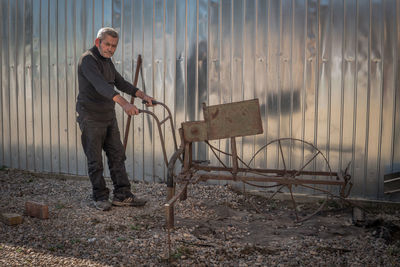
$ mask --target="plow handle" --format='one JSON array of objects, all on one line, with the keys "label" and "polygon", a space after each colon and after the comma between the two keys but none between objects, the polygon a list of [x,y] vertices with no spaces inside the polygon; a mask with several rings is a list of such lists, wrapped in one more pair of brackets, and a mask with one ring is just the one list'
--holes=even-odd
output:
[{"label": "plow handle", "polygon": [[[137,63],[134,80],[133,85],[135,87],[137,86],[140,69],[142,63],[142,59],[140,54],[139,54],[137,59]],[[128,139],[130,126],[131,120],[131,116],[128,116],[126,126],[125,132],[123,146],[124,144],[124,151],[126,152],[127,143]],[[132,105],[134,102],[134,98],[132,95],[130,102]]]}]

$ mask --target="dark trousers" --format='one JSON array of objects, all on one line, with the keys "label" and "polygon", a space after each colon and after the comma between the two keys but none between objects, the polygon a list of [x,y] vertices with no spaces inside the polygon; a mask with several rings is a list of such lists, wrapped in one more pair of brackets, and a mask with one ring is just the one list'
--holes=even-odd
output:
[{"label": "dark trousers", "polygon": [[116,118],[110,121],[96,121],[85,118],[79,118],[78,120],[82,133],[81,138],[82,144],[87,160],[89,177],[92,185],[93,193],[93,199],[96,201],[109,199],[109,190],[106,185],[103,175],[103,169],[102,150],[105,151],[108,162],[111,178],[113,182],[114,189],[113,193],[115,198],[123,199],[132,195],[130,188],[130,183],[126,171],[124,162],[126,158],[124,148],[120,139],[120,133],[118,127]]}]

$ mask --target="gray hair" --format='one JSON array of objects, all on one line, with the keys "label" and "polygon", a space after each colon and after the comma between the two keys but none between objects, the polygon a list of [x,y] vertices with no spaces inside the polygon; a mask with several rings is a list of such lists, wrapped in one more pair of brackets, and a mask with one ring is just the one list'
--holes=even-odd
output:
[{"label": "gray hair", "polygon": [[105,39],[106,35],[108,35],[114,38],[119,38],[119,36],[118,32],[114,29],[110,27],[104,27],[99,30],[97,34],[97,38],[101,40]]}]

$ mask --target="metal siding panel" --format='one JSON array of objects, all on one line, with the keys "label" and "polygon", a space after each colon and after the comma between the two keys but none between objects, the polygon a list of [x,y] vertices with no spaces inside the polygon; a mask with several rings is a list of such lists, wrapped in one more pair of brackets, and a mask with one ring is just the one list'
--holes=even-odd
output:
[{"label": "metal siding panel", "polygon": [[[279,54],[280,56],[281,12],[281,6],[279,1],[269,1],[268,12],[268,33],[267,70],[267,78],[268,82],[267,89],[267,120],[268,129],[266,129],[267,133],[267,142],[279,138],[280,120],[280,109],[279,96],[280,92],[279,88],[280,80],[279,76],[280,72],[280,61]],[[278,148],[274,149],[270,149],[266,155],[267,167],[270,168],[278,168],[278,163],[277,156]]]},{"label": "metal siding panel", "polygon": [[[316,146],[327,158],[329,160],[330,120],[331,102],[330,93],[331,95],[331,81],[330,77],[331,69],[331,43],[332,39],[331,30],[331,6],[329,0],[323,0],[319,2],[318,13],[318,55],[317,64],[318,68],[317,73],[317,83],[316,132]],[[316,160],[309,166],[314,170],[330,171],[326,168],[327,166],[322,161]],[[329,190],[327,186],[322,187]]]},{"label": "metal siding panel", "polygon": [[[320,36],[319,13],[319,1],[308,1],[306,8],[306,27],[305,31],[306,35],[305,54],[306,59],[305,68],[305,89],[303,101],[305,107],[304,114],[304,140],[312,144],[315,144],[317,140],[318,98],[319,82],[319,49],[320,47],[319,42]],[[311,158],[309,151],[306,150],[302,151],[303,157],[301,167]],[[314,164],[310,164],[304,169],[309,170],[315,170],[315,161]],[[305,188],[304,193],[312,193],[312,190],[306,189]]]},{"label": "metal siding panel", "polygon": [[396,93],[395,98],[396,100],[395,105],[396,109],[394,113],[395,115],[394,137],[393,148],[393,170],[400,170],[400,152],[399,154],[400,148],[400,75],[397,74],[400,72],[400,4],[397,0],[396,12],[397,34],[397,39],[394,44],[397,48],[396,66],[397,79],[396,80]]},{"label": "metal siding panel", "polygon": [[103,0],[103,23],[102,27],[112,27],[113,23],[113,0]]},{"label": "metal siding panel", "polygon": [[[202,119],[202,103],[207,103],[207,89],[208,65],[207,56],[208,50],[207,46],[208,34],[208,0],[198,0],[198,31],[197,54],[197,95],[197,103],[196,112],[197,120]],[[198,148],[197,157],[200,159],[207,159],[207,149],[208,149],[204,143],[199,143]]]},{"label": "metal siding panel", "polygon": [[[379,196],[382,196],[384,175],[400,169],[400,158],[397,158],[397,166],[394,165],[393,156],[394,152],[395,122],[396,114],[399,114],[399,104],[396,105],[396,93],[399,97],[399,75],[397,75],[399,72],[399,62],[398,58],[400,53],[398,44],[400,40],[398,37],[400,7],[399,1],[392,0],[394,1],[384,1],[383,14],[384,34],[383,38],[385,41],[383,44],[383,64],[382,99],[382,114],[381,144],[380,165],[379,188]],[[399,155],[398,151],[395,155]],[[390,198],[390,196],[385,197]]]},{"label": "metal siding panel", "polygon": [[[165,42],[164,46],[165,60],[164,65],[165,73],[164,84],[165,88],[164,97],[164,102],[170,109],[172,113],[175,109],[176,111],[175,96],[176,92],[175,91],[176,63],[176,48],[175,44],[176,36],[175,28],[176,10],[176,5],[175,0],[166,0],[165,15]],[[172,131],[174,131],[177,137],[179,138],[177,127],[171,128],[171,125],[167,122],[165,126],[164,137],[166,141],[166,148],[168,159],[172,155],[175,150],[175,148],[171,138]],[[165,114],[166,117],[169,114]]]},{"label": "metal siding panel", "polygon": [[[255,46],[256,34],[255,30],[256,23],[255,19],[256,15],[256,6],[255,0],[246,0],[244,8],[244,24],[243,47],[243,52],[244,56],[243,65],[244,70],[243,77],[243,92],[244,100],[252,99],[254,98],[255,84]],[[242,159],[247,163],[254,154],[254,144],[255,140],[254,136],[249,136],[247,137],[243,137],[242,141],[243,143],[243,154]]]},{"label": "metal siding panel", "polygon": [[2,18],[4,18],[4,23],[2,23],[2,48],[4,52],[2,54],[2,88],[5,90],[2,90],[2,108],[3,134],[4,152],[3,150],[4,159],[3,164],[6,166],[11,167],[12,161],[11,154],[12,156],[11,133],[11,123],[10,116],[11,112],[10,97],[10,66],[9,68],[10,60],[9,56],[10,42],[10,30],[9,26],[10,22],[9,7],[9,1],[3,0],[2,3]]},{"label": "metal siding panel", "polygon": [[35,155],[34,138],[34,134],[33,99],[33,89],[32,82],[33,78],[32,74],[33,70],[32,63],[32,22],[33,16],[32,9],[32,0],[25,0],[25,10],[24,19],[25,29],[24,33],[25,67],[25,93],[26,101],[25,99],[26,107],[26,142],[27,156],[26,154],[27,162],[26,166],[28,170],[33,171],[35,168]]},{"label": "metal siding panel", "polygon": [[[235,102],[243,100],[243,36],[244,24],[243,3],[245,3],[241,0],[234,0],[232,7],[232,35],[231,39],[232,47],[231,66],[232,72],[231,76],[232,78],[232,101]],[[239,157],[243,157],[243,138],[240,137],[236,139],[237,152]]]},{"label": "metal siding panel", "polygon": [[70,172],[68,164],[69,155],[68,152],[68,120],[67,89],[66,85],[67,81],[67,75],[66,71],[67,65],[66,50],[67,52],[66,39],[67,22],[66,19],[66,0],[58,0],[57,41],[57,51],[58,49],[57,61],[58,69],[57,67],[58,77],[58,100],[59,106],[58,105],[59,134],[59,157],[60,173],[68,173]]},{"label": "metal siding panel", "polygon": [[342,159],[341,164],[344,168],[351,162],[351,174],[354,175],[354,150],[355,130],[355,126],[354,122],[355,118],[356,90],[355,91],[356,79],[355,73],[356,71],[356,49],[357,27],[357,6],[355,1],[346,1],[344,8],[344,42],[343,55],[344,59],[343,74],[343,123],[341,153]]},{"label": "metal siding panel", "polygon": [[[291,45],[292,53],[291,63],[292,62],[291,70],[292,80],[291,87],[293,91],[291,96],[292,100],[291,109],[292,114],[291,127],[292,127],[291,136],[298,139],[303,139],[304,133],[304,117],[303,117],[305,109],[304,105],[304,97],[305,89],[304,85],[305,69],[305,39],[306,41],[305,32],[306,26],[305,22],[306,16],[306,2],[303,0],[294,1],[293,9],[292,28],[292,41]],[[294,148],[291,154],[291,163],[293,167],[297,168],[302,165],[303,149],[301,148]]]},{"label": "metal siding panel", "polygon": [[[153,40],[154,28],[153,23],[154,19],[153,14],[154,10],[153,1],[143,1],[143,14],[144,20],[143,29],[144,33],[143,46],[143,76],[145,80],[146,90],[146,94],[153,95],[153,64],[152,66],[153,58]],[[154,182],[154,142],[151,140],[154,140],[154,131],[156,130],[156,126],[153,123],[151,117],[147,116],[144,120],[144,150],[143,154],[144,158],[144,180],[148,182]]]},{"label": "metal siding panel", "polygon": [[[232,81],[231,74],[231,49],[232,43],[230,42],[231,38],[231,29],[232,31],[231,22],[231,10],[232,10],[231,6],[232,2],[230,1],[222,0],[220,4],[220,66],[220,84],[219,88],[221,96],[221,103],[228,103],[232,102],[231,81]],[[220,141],[220,149],[229,153],[231,153],[230,148],[230,143],[228,139],[224,139]],[[221,158],[225,164],[230,164],[230,156],[221,154]]]},{"label": "metal siding panel", "polygon": [[51,171],[56,173],[60,172],[60,142],[59,133],[60,135],[59,126],[59,112],[58,79],[59,75],[58,70],[58,42],[57,38],[58,36],[57,32],[58,28],[58,2],[54,1],[50,1],[49,4],[49,62],[49,94],[50,124],[50,131],[49,129],[51,148]]},{"label": "metal siding panel", "polygon": [[50,115],[49,90],[50,86],[49,81],[50,81],[49,72],[49,60],[50,56],[49,47],[49,1],[42,0],[41,7],[41,30],[40,34],[41,42],[40,47],[41,45],[41,85],[42,89],[41,91],[42,114],[43,150],[43,171],[48,172],[52,172],[51,163],[51,155],[50,128]]},{"label": "metal siding panel", "polygon": [[[94,15],[94,24],[93,26],[94,30],[94,34],[97,35],[97,31],[101,28],[103,27],[103,15],[104,17],[103,8],[103,0],[93,0],[94,7],[93,11]],[[126,1],[126,3],[130,3],[132,1]],[[95,35],[94,38],[96,37]]]},{"label": "metal siding panel", "polygon": [[186,19],[186,48],[185,52],[187,61],[186,62],[186,80],[187,78],[186,88],[187,96],[186,101],[187,109],[186,120],[192,121],[197,119],[196,115],[197,105],[197,100],[196,102],[197,94],[196,80],[197,76],[196,72],[197,52],[197,0],[187,0]]},{"label": "metal siding panel", "polygon": [[381,139],[380,172],[379,187],[379,194],[382,195],[383,187],[383,175],[396,171],[393,168],[393,159],[394,129],[394,125],[396,114],[396,87],[396,79],[398,79],[398,69],[397,58],[399,51],[396,45],[397,39],[397,33],[396,20],[392,18],[396,18],[396,0],[391,1],[385,1],[383,9],[384,38],[383,51],[382,59],[383,57],[382,105],[381,122],[382,120]]},{"label": "metal siding panel", "polygon": [[[84,52],[86,48],[85,42],[86,36],[85,24],[86,14],[85,2],[80,2],[75,2],[76,10],[75,15],[76,13],[75,37],[75,61],[77,65],[81,56]],[[81,133],[80,129],[77,124],[76,130],[77,128],[77,138],[78,136],[77,145],[77,149],[78,175],[87,175],[87,160],[84,153],[81,142]],[[75,97],[78,93],[78,80],[76,75],[75,82]]]},{"label": "metal siding panel", "polygon": [[[279,124],[280,127],[279,132],[279,136],[284,138],[292,136],[292,120],[293,98],[292,75],[291,69],[292,67],[292,45],[291,47],[293,32],[292,26],[293,10],[292,1],[287,0],[281,1],[280,14],[281,12],[280,39],[280,47],[279,70],[279,90],[278,94]],[[291,152],[286,147],[282,147],[283,155],[287,155],[285,159],[289,167],[291,164]],[[283,163],[281,159],[279,162],[279,168],[283,168]]]},{"label": "metal siding panel", "polygon": [[305,125],[304,140],[313,144],[315,140],[315,131],[316,101],[316,93],[317,89],[316,78],[317,67],[318,31],[318,11],[317,0],[312,1],[308,1],[307,6],[307,16],[306,43],[306,58],[305,73],[306,71],[305,80],[305,89],[306,89],[304,102],[305,108]]},{"label": "metal siding panel", "polygon": [[[4,42],[0,41],[0,110],[1,114],[6,113],[3,109],[4,106],[3,101],[3,94],[6,90],[3,86],[3,70],[4,68],[2,62],[3,64],[3,43]],[[1,115],[0,126],[0,150],[1,148],[0,155],[0,167],[4,166],[5,158],[4,160],[5,155],[4,153],[5,147],[4,138],[3,117],[4,116],[2,115]],[[5,4],[4,1],[0,1],[0,6],[1,10],[0,12],[1,16],[0,16],[2,19],[4,18],[4,14],[3,13],[5,8]],[[4,37],[3,36],[4,19],[1,22],[2,28],[0,25],[0,36]]]},{"label": "metal siding panel", "polygon": [[185,90],[186,79],[185,58],[185,31],[186,23],[185,25],[186,11],[186,3],[183,1],[176,1],[176,20],[175,24],[176,32],[176,65],[175,63],[176,68],[175,85],[176,89],[175,100],[176,105],[175,114],[175,122],[177,123],[177,127],[180,127],[180,123],[185,121],[185,109],[186,111],[185,98],[186,93]]},{"label": "metal siding panel", "polygon": [[[268,32],[268,0],[258,0],[256,4],[256,36],[257,36],[255,44],[255,93],[254,97],[259,99],[263,130],[264,130],[263,134],[260,134],[255,137],[255,151],[257,151],[263,146],[264,146],[267,140],[267,119],[266,100],[267,76],[265,75],[267,72],[267,59],[268,38],[267,40]],[[257,159],[256,166],[266,168],[266,156],[263,152]]]},{"label": "metal siding panel", "polygon": [[[124,79],[132,83],[133,81],[134,69],[134,57],[132,56],[133,50],[133,5],[132,1],[123,1],[122,15],[123,25],[120,38],[119,44],[119,48],[122,52],[122,71],[121,75],[125,78]],[[133,146],[134,142],[133,141],[132,126],[129,132],[129,136],[127,145],[126,150],[126,159],[125,163],[127,172],[129,176],[133,178]],[[128,117],[124,111],[123,114],[123,127],[120,128],[121,132],[121,139],[123,140],[124,135],[126,128],[126,121]],[[130,102],[131,97],[130,95],[123,93],[122,95]],[[133,120],[136,118],[130,118]],[[140,108],[140,104],[138,107]]]},{"label": "metal siding panel", "polygon": [[82,146],[77,133],[77,127],[75,107],[76,99],[76,93],[77,66],[76,59],[75,38],[76,40],[75,31],[76,23],[75,16],[76,18],[75,7],[75,1],[67,1],[66,6],[66,55],[66,89],[67,111],[67,140],[68,148],[67,146],[68,156],[68,172],[72,174],[78,174],[78,146]]},{"label": "metal siding panel", "polygon": [[34,148],[34,171],[43,171],[43,163],[42,124],[42,114],[41,91],[41,59],[40,50],[41,52],[40,44],[41,40],[40,36],[41,6],[40,0],[33,0],[32,33],[32,75],[33,79],[32,84],[33,117],[34,123],[33,134],[34,138],[33,142]]},{"label": "metal siding panel", "polygon": [[[131,130],[133,133],[132,144],[133,142],[133,171],[134,169],[133,178],[134,180],[139,181],[144,179],[144,160],[143,156],[144,152],[144,138],[143,134],[144,122],[144,115],[139,116],[132,117]],[[137,61],[138,55],[143,53],[143,0],[135,0],[133,7],[134,7],[133,14],[133,45],[134,53],[133,51],[134,61],[134,69],[136,70],[137,65]],[[143,86],[141,78],[139,78],[137,87],[143,90]]]},{"label": "metal siding panel", "polygon": [[[210,0],[209,3],[209,37],[208,52],[209,50],[208,59],[209,64],[208,71],[208,105],[220,104],[220,92],[219,88],[220,84],[220,9],[220,2],[216,0]],[[210,149],[209,148],[208,157],[212,165],[219,165],[218,161]],[[209,143],[219,149],[220,147],[220,140],[214,140]],[[221,154],[217,152],[217,155]]]},{"label": "metal siding panel", "polygon": [[[82,9],[83,23],[82,28],[83,26],[83,35],[84,49],[82,53],[93,46],[96,35],[93,23],[94,22],[93,15],[93,11],[94,7],[93,5],[93,1],[83,1],[82,4]],[[109,12],[113,12],[114,5],[110,7]],[[119,31],[119,27],[117,30]]]},{"label": "metal siding panel", "polygon": [[18,113],[18,71],[17,53],[18,49],[17,38],[18,31],[17,30],[18,25],[17,16],[17,2],[11,1],[9,5],[9,18],[8,22],[9,32],[9,46],[8,50],[9,64],[9,87],[10,93],[9,97],[10,109],[10,131],[11,139],[10,137],[11,145],[11,163],[10,167],[15,168],[19,168],[20,164],[19,159],[19,150]]},{"label": "metal siding panel", "polygon": [[[165,10],[164,1],[160,0],[155,0],[154,7],[154,22],[153,53],[153,60],[152,64],[154,69],[153,76],[153,97],[163,102],[164,102],[164,71],[164,51],[165,47],[164,40],[164,30]],[[160,142],[160,137],[157,126],[154,123],[154,133],[152,142],[154,146],[154,182],[163,182],[166,172],[165,164],[164,162],[163,153]],[[158,118],[164,118],[164,110],[160,107],[151,108]],[[165,129],[164,125],[160,128]]]},{"label": "metal siding panel", "polygon": [[25,51],[24,42],[25,44],[24,35],[25,28],[24,17],[24,2],[17,2],[16,5],[17,10],[16,19],[16,67],[17,75],[16,79],[17,97],[17,114],[15,114],[17,118],[18,150],[18,168],[25,169],[27,168],[26,131],[26,109],[25,100],[26,102],[25,93]]},{"label": "metal siding panel", "polygon": [[331,10],[332,8],[331,33],[331,48],[330,59],[331,57],[330,66],[330,96],[331,100],[329,136],[328,152],[330,165],[333,170],[337,170],[341,168],[340,161],[341,156],[340,147],[341,141],[340,143],[342,127],[341,121],[343,110],[342,102],[343,80],[343,40],[344,18],[344,2],[340,1],[332,1]]},{"label": "metal siding panel", "polygon": [[[330,64],[331,60],[330,56],[331,46],[331,10],[329,0],[320,1],[318,16],[319,39],[318,44],[318,70],[317,93],[317,133],[317,147],[329,158],[328,152],[330,119],[330,109],[331,105],[330,98]],[[319,169],[323,166],[317,166],[315,168]]]},{"label": "metal siding panel", "polygon": [[383,8],[382,1],[378,0],[373,0],[371,3],[371,21],[370,38],[371,45],[370,50],[370,74],[369,72],[370,85],[368,95],[368,104],[367,139],[367,170],[367,185],[365,195],[369,197],[378,198],[379,180],[379,163],[380,149],[381,127],[382,94],[382,63],[383,49],[382,45],[383,41]]},{"label": "metal siding panel", "polygon": [[370,43],[369,39],[370,23],[370,10],[369,3],[365,5],[365,2],[358,3],[357,28],[357,40],[356,69],[356,96],[357,94],[356,103],[356,118],[355,122],[356,126],[355,137],[355,183],[356,185],[353,190],[354,195],[364,197],[365,195],[367,183],[365,169],[366,171],[366,146],[367,138],[366,140],[367,128],[367,107],[369,84],[369,49]]}]

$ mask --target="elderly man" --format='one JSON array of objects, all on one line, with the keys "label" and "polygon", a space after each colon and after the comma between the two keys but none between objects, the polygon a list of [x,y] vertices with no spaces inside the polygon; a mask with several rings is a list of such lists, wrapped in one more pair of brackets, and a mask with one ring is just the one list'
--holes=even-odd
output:
[{"label": "elderly man", "polygon": [[[97,209],[105,211],[111,209],[111,204],[117,206],[144,206],[146,201],[135,197],[131,192],[131,187],[124,164],[126,158],[123,146],[120,139],[120,134],[117,123],[115,111],[115,103],[119,104],[128,115],[135,115],[139,114],[138,108],[131,104],[116,91],[114,87],[123,92],[146,101],[148,106],[152,105],[153,98],[148,96],[128,82],[117,72],[111,59],[117,47],[119,36],[115,29],[106,27],[99,30],[94,46],[84,53],[81,57],[78,66],[78,73],[79,93],[77,99],[76,110],[78,114],[77,120],[82,132],[81,141],[87,159],[89,176],[92,186],[94,204]],[[114,189],[112,203],[109,202],[109,190],[106,185],[103,175],[102,149],[106,154]]]}]

